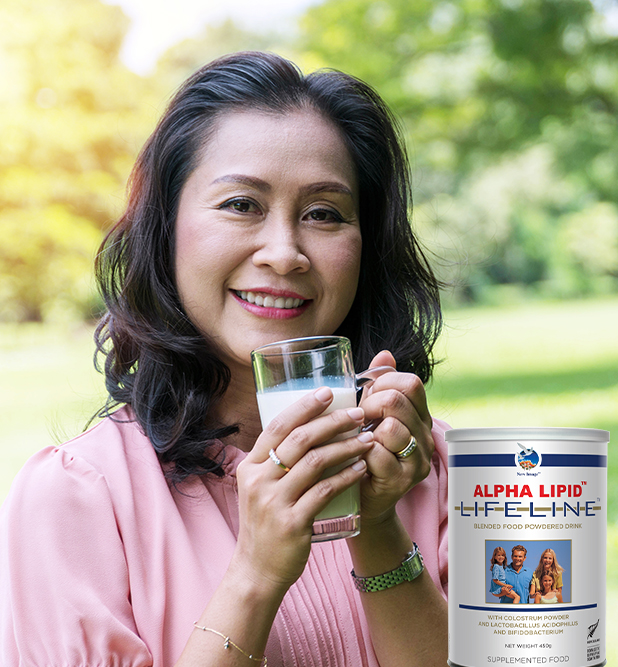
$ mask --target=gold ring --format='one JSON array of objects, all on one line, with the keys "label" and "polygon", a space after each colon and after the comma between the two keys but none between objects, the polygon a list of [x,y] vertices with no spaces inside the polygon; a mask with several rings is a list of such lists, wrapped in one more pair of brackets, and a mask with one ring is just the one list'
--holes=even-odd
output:
[{"label": "gold ring", "polygon": [[415,437],[411,436],[409,443],[399,452],[395,454],[398,459],[404,460],[411,456],[415,450],[417,446],[417,442]]},{"label": "gold ring", "polygon": [[284,464],[282,462],[278,457],[276,454],[274,449],[270,449],[269,454],[270,459],[278,466],[284,470],[285,472],[289,472],[290,468]]}]

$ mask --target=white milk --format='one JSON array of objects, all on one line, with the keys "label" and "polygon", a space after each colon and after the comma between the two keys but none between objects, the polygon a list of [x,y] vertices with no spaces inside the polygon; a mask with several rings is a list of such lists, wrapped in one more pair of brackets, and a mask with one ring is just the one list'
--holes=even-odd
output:
[{"label": "white milk", "polygon": [[[315,390],[312,388],[310,389],[278,390],[274,389],[264,393],[258,393],[257,397],[260,415],[263,428],[267,426],[273,418],[286,409],[305,395]],[[339,409],[347,409],[356,407],[356,390],[351,387],[336,387],[331,389],[333,393],[333,401],[323,414],[327,414]],[[334,440],[344,439],[350,435],[343,434]]]},{"label": "white milk", "polygon": [[[285,390],[274,389],[264,393],[258,393],[257,397],[260,415],[263,428],[267,426],[273,418],[308,393],[314,391],[316,387],[306,389]],[[360,507],[358,485],[354,485],[332,500],[322,512],[315,519],[320,520],[359,514]],[[338,409],[347,409],[356,407],[356,390],[352,387],[331,387],[334,397],[332,402],[323,414],[327,414]],[[347,461],[341,465],[326,469],[324,477],[330,476],[354,462]],[[356,433],[357,429],[338,435],[332,442],[351,437]]]}]

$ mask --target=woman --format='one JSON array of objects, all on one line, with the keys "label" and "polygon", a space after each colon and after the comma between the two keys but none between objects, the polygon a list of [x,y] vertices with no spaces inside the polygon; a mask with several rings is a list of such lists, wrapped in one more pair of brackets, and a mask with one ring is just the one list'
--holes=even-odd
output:
[{"label": "woman", "polygon": [[543,574],[549,572],[553,577],[558,591],[562,593],[563,584],[562,575],[564,568],[559,565],[555,551],[551,548],[547,548],[543,552],[540,557],[538,565],[534,572],[531,584],[530,596],[534,598],[538,592],[542,590],[541,581]]},{"label": "woman", "polygon": [[[3,516],[2,586],[10,592],[2,601],[3,665],[252,665],[399,665],[438,665],[446,662],[446,473],[442,424],[431,422],[422,385],[431,375],[431,348],[441,326],[437,285],[410,231],[408,167],[392,118],[377,95],[360,81],[334,71],[303,77],[292,64],[272,54],[243,53],[218,60],[194,74],[178,92],[136,162],[127,211],[103,244],[96,267],[108,310],[96,334],[110,397],[106,419],[76,440],[33,457],[16,481]],[[249,357],[252,348],[281,339],[333,332],[351,338],[358,370],[374,364],[398,367],[378,379],[357,408],[321,416],[333,397],[325,387],[306,396],[261,432]],[[310,546],[312,519],[334,496],[361,479],[361,533],[357,538]],[[361,461],[320,482],[324,469],[359,455]],[[317,447],[363,423],[375,426],[356,437]],[[400,584],[398,575],[414,560],[416,571]],[[426,558],[423,571],[412,537]],[[268,456],[272,448],[289,472]]]}]

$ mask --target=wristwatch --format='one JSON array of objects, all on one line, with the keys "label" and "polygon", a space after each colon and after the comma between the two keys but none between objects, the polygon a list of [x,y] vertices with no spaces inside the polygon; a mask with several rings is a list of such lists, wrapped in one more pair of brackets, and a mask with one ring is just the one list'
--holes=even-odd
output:
[{"label": "wristwatch", "polygon": [[418,577],[424,569],[423,559],[417,544],[413,543],[414,549],[406,555],[400,566],[386,573],[371,577],[360,577],[355,574],[353,569],[351,573],[356,587],[360,592],[373,592],[387,589],[393,587],[406,581],[411,581]]}]

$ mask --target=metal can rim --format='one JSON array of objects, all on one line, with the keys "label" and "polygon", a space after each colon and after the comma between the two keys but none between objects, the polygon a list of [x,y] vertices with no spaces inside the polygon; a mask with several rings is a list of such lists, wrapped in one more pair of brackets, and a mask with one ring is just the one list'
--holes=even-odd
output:
[{"label": "metal can rim", "polygon": [[511,440],[542,440],[561,441],[559,440],[609,443],[610,433],[606,430],[587,428],[553,427],[480,427],[478,428],[469,428],[453,429],[445,431],[445,438],[447,442],[453,442]]}]

